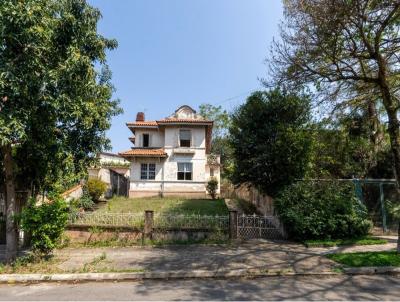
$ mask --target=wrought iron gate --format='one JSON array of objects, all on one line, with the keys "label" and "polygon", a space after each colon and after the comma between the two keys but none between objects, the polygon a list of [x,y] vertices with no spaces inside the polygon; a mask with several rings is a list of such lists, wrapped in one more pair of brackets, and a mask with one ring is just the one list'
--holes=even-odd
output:
[{"label": "wrought iron gate", "polygon": [[253,239],[257,238],[270,239],[283,239],[284,237],[283,230],[277,217],[271,216],[245,215],[238,215],[237,226],[238,238],[245,239]]}]

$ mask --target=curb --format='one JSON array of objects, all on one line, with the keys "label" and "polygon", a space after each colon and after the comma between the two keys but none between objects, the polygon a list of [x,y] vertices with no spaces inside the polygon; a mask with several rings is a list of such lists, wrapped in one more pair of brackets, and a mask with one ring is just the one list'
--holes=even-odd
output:
[{"label": "curb", "polygon": [[393,274],[400,274],[400,268],[386,267],[364,267],[362,268],[344,268],[342,272],[334,272],[330,271],[320,272],[296,272],[289,270],[260,270],[242,269],[227,271],[214,271],[204,270],[182,271],[160,271],[129,273],[87,273],[43,274],[0,274],[0,283],[18,283],[41,282],[75,282],[80,281],[84,282],[93,281],[127,281],[181,279],[212,278],[245,278],[287,276],[326,276],[349,275]]}]

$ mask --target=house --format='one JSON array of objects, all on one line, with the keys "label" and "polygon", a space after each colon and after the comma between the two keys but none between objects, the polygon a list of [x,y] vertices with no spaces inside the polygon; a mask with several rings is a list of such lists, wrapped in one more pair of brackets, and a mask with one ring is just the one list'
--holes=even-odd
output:
[{"label": "house", "polygon": [[100,179],[108,185],[108,189],[105,195],[107,198],[113,195],[121,195],[128,196],[128,191],[129,181],[128,181],[130,174],[130,162],[126,160],[122,157],[116,154],[106,152],[102,152],[97,155],[97,164],[87,169],[88,171],[89,179],[93,178]]},{"label": "house", "polygon": [[[189,106],[184,105],[179,108],[169,117],[154,121],[146,121],[143,111],[137,114],[136,121],[127,123],[128,128],[132,131],[133,135],[130,139],[134,146],[129,150],[118,154],[130,162],[130,176],[129,197],[162,196],[182,196],[196,198],[203,198],[207,196],[206,184],[210,177],[216,177],[220,184],[220,177],[219,156],[211,154],[211,139],[213,122],[205,119]],[[219,185],[217,193],[219,194]]]}]

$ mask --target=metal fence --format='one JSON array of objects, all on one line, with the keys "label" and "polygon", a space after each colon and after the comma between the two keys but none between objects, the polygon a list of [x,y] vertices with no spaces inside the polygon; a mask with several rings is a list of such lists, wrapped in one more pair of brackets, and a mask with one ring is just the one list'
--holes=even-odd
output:
[{"label": "metal fence", "polygon": [[237,233],[238,238],[245,239],[261,238],[268,239],[280,239],[284,237],[283,229],[278,218],[274,216],[269,216],[247,215],[238,215],[237,224]]},{"label": "metal fence", "polygon": [[220,230],[228,230],[229,226],[229,215],[218,215],[214,216],[210,215],[184,215],[176,214],[178,215],[168,214],[155,214],[154,217],[154,228],[169,229],[197,229]]},{"label": "metal fence", "polygon": [[69,225],[92,226],[103,226],[126,227],[133,227],[142,228],[144,225],[144,215],[139,213],[108,213],[84,212],[82,213],[78,213],[70,214],[69,221]]}]

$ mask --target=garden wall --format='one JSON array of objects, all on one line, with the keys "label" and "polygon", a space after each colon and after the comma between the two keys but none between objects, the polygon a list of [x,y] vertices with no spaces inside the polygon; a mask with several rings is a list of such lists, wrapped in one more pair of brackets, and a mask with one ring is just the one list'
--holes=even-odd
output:
[{"label": "garden wall", "polygon": [[221,184],[221,193],[223,198],[240,199],[244,200],[253,204],[261,214],[269,216],[270,215],[274,215],[273,199],[269,196],[261,193],[254,187],[247,183],[242,184],[239,186],[235,186],[229,183]]},{"label": "garden wall", "polygon": [[[143,239],[144,234],[143,229],[126,227],[99,227],[79,226],[76,225],[72,226],[68,226],[64,233],[71,243],[89,243],[112,240],[127,241],[138,241]],[[216,235],[213,230],[201,229],[173,229],[175,228],[167,229],[163,228],[161,229],[153,228],[151,236],[147,238],[157,241],[200,241],[210,239],[216,239]],[[221,240],[228,239],[228,232],[220,232],[217,239]]]}]

